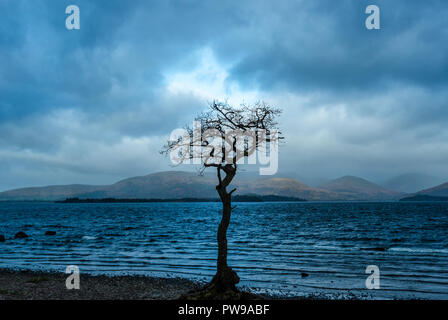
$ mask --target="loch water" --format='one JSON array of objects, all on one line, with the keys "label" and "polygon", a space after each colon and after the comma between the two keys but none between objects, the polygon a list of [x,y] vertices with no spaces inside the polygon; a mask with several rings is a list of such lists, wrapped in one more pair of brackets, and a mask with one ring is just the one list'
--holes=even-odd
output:
[{"label": "loch water", "polygon": [[[239,274],[242,286],[250,287],[256,292],[287,296],[311,296],[334,299],[352,297],[363,299],[448,299],[448,203],[388,202],[367,203],[363,202],[273,202],[269,203],[236,203],[228,233],[229,263]],[[0,234],[5,235],[6,241],[0,244],[0,268],[27,269],[64,272],[67,265],[77,265],[82,273],[118,275],[123,274],[135,274],[162,277],[180,277],[205,281],[210,280],[215,271],[217,250],[216,233],[220,218],[220,203],[108,203],[64,204],[48,202],[0,202]],[[369,275],[366,271],[368,265],[379,266],[379,289],[366,289],[366,280]],[[30,236],[25,239],[14,239],[14,234],[21,230]],[[55,231],[57,235],[47,236],[45,231]]]}]

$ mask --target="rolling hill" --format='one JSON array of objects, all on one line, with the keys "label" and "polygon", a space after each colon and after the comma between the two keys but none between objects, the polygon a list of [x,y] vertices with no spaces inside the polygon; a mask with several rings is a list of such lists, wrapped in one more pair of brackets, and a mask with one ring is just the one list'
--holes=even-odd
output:
[{"label": "rolling hill", "polygon": [[18,201],[27,200],[25,201],[34,200],[55,200],[64,199],[70,197],[78,196],[80,194],[89,193],[93,193],[99,190],[106,188],[106,186],[101,186],[83,185],[78,184],[74,185],[47,186],[43,187],[33,187],[17,189],[12,190],[3,192],[0,193],[0,201],[5,200]]},{"label": "rolling hill", "polygon": [[421,190],[426,189],[439,184],[444,181],[442,179],[432,176],[424,174],[416,173],[409,173],[405,174],[399,175],[388,180],[382,184],[387,189],[399,192],[411,193],[415,193]]},{"label": "rolling hill", "polygon": [[400,198],[403,194],[394,191],[388,190],[382,187],[367,180],[358,177],[352,176],[345,176],[340,178],[333,180],[319,186],[321,190],[322,189],[327,190],[340,195],[342,199],[349,200],[396,200]]},{"label": "rolling hill", "polygon": [[448,182],[441,184],[432,188],[422,190],[416,193],[415,195],[425,195],[437,197],[448,197]]},{"label": "rolling hill", "polygon": [[235,181],[235,186],[241,194],[247,194],[251,193],[263,195],[272,195],[296,197],[302,198],[308,200],[321,200],[325,201],[332,200],[339,200],[341,199],[339,194],[326,190],[311,187],[302,183],[296,179],[284,178],[260,178],[260,179],[248,181]]}]

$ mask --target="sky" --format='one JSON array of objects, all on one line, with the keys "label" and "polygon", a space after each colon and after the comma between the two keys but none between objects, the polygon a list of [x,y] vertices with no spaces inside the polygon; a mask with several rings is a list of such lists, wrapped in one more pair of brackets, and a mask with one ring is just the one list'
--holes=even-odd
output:
[{"label": "sky", "polygon": [[[212,99],[225,100],[234,105],[262,100],[284,111],[278,123],[286,139],[279,152],[279,174],[291,174],[309,182],[349,175],[360,176],[378,183],[400,174],[413,172],[431,175],[447,181],[448,139],[448,2],[443,0],[414,1],[356,0],[209,1],[185,0],[135,1],[37,0],[1,0],[0,8],[0,191],[19,187],[74,183],[93,184],[109,184],[123,178],[176,169],[159,151],[173,130],[192,123],[195,115],[203,111]],[[375,3],[380,9],[380,30],[368,30],[365,26],[366,6]],[[80,8],[80,30],[67,30],[65,8],[73,4]],[[184,166],[181,170],[194,170],[193,166]]]}]

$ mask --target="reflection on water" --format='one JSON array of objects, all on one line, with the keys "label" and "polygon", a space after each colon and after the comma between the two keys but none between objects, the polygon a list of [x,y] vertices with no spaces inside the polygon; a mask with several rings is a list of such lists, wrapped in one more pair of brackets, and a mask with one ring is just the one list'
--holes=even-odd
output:
[{"label": "reflection on water", "polygon": [[[349,291],[359,296],[374,298],[448,298],[448,204],[440,203],[237,203],[229,230],[229,263],[240,275],[241,283],[264,292],[298,295],[317,293],[329,294],[336,297]],[[174,276],[208,280],[215,273],[216,245],[216,231],[219,221],[219,203],[88,204],[20,203],[0,203],[0,233],[7,237],[6,243],[0,243],[0,267],[54,270],[64,271],[66,266],[72,264],[78,265],[82,272],[116,274],[123,273],[170,277]],[[379,265],[381,290],[365,290],[366,265]],[[12,239],[17,231],[25,231],[30,237],[26,239]],[[57,231],[56,236],[44,236],[47,230]]]}]

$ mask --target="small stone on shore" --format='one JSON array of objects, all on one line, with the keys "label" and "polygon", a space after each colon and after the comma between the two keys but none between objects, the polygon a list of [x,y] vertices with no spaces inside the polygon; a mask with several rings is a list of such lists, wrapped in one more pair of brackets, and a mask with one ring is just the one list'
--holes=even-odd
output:
[{"label": "small stone on shore", "polygon": [[27,238],[28,236],[28,235],[21,231],[17,233],[16,232],[15,237],[16,239],[20,239]]}]

